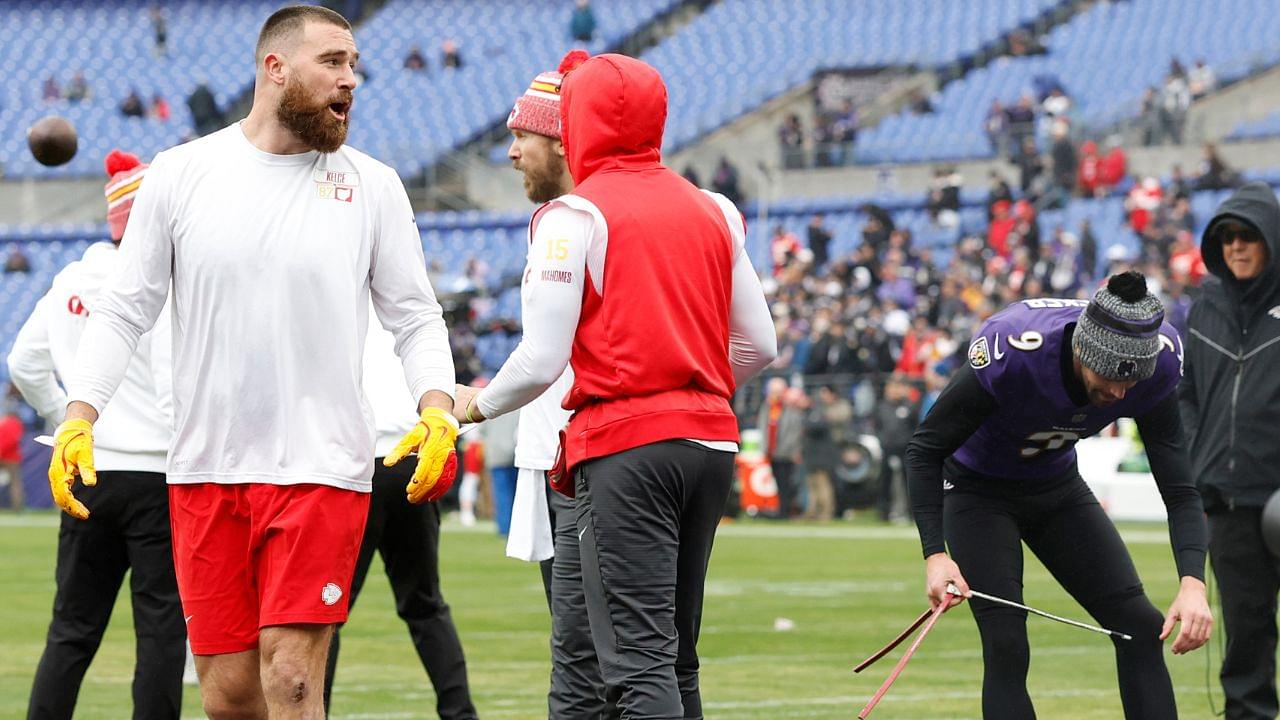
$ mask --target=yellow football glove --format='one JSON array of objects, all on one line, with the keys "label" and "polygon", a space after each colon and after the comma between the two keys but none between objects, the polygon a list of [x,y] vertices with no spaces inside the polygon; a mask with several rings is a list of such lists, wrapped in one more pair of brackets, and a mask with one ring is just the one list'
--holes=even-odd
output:
[{"label": "yellow football glove", "polygon": [[422,412],[419,421],[384,459],[384,466],[393,466],[410,453],[417,452],[418,458],[417,465],[412,479],[405,488],[409,503],[418,504],[437,500],[447,492],[455,480],[457,467],[456,440],[459,429],[458,421],[449,413],[437,407],[427,407]]},{"label": "yellow football glove", "polygon": [[86,487],[95,486],[97,481],[93,455],[92,423],[83,419],[72,419],[64,422],[56,429],[55,442],[48,474],[54,502],[59,507],[73,517],[83,520],[88,518],[89,510],[73,496],[71,490],[78,475]]}]

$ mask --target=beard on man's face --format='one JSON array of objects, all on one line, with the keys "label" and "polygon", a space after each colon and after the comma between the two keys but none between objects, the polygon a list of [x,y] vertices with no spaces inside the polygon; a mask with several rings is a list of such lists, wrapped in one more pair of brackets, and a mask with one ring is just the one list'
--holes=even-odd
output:
[{"label": "beard on man's face", "polygon": [[526,194],[530,201],[541,204],[554,199],[563,194],[559,183],[564,170],[564,159],[553,153],[541,166],[530,166],[526,165],[519,168],[523,174],[523,182]]},{"label": "beard on man's face", "polygon": [[[348,130],[353,94],[350,90],[339,91],[332,95],[318,99],[313,98],[300,81],[291,77],[286,84],[276,112],[281,124],[297,135],[309,147],[324,154],[337,151],[345,142]],[[344,116],[340,119],[333,114],[331,106],[340,105]]]}]

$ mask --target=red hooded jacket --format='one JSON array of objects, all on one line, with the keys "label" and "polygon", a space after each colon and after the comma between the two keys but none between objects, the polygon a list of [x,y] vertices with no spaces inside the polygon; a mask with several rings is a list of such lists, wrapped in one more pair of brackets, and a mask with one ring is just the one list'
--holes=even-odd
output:
[{"label": "red hooded jacket", "polygon": [[570,359],[576,378],[563,406],[575,412],[568,427],[565,448],[567,466],[656,442],[684,438],[711,441],[738,441],[738,427],[730,402],[735,386],[728,353],[734,243],[725,214],[715,200],[660,163],[660,150],[667,111],[667,92],[659,73],[647,64],[625,56],[607,54],[594,57],[566,76],[561,97],[562,140],[577,195],[593,204],[602,216],[606,241],[602,277],[594,277],[589,262],[580,319]]}]

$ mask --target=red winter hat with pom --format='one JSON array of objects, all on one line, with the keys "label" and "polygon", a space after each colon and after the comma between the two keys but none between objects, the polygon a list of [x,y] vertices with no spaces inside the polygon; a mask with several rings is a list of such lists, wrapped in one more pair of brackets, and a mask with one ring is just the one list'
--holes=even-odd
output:
[{"label": "red winter hat with pom", "polygon": [[133,202],[148,165],[141,162],[138,156],[116,149],[108,154],[105,160],[106,172],[110,179],[104,188],[108,207],[107,216],[111,237],[114,242],[119,242],[123,236]]},{"label": "red winter hat with pom", "polygon": [[573,50],[564,56],[556,70],[540,73],[521,97],[517,99],[507,121],[507,127],[512,130],[521,130],[557,139],[561,139],[560,104],[560,88],[565,75],[585,62],[590,57],[585,50]]}]

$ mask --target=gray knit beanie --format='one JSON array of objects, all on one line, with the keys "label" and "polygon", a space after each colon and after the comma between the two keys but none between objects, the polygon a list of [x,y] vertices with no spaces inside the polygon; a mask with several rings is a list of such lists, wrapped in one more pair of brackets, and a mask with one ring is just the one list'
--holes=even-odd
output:
[{"label": "gray knit beanie", "polygon": [[1159,332],[1164,316],[1164,309],[1160,300],[1148,292],[1145,277],[1135,270],[1113,275],[1082,312],[1074,332],[1073,347],[1082,364],[1102,377],[1115,381],[1143,381],[1154,375],[1161,346]]}]

